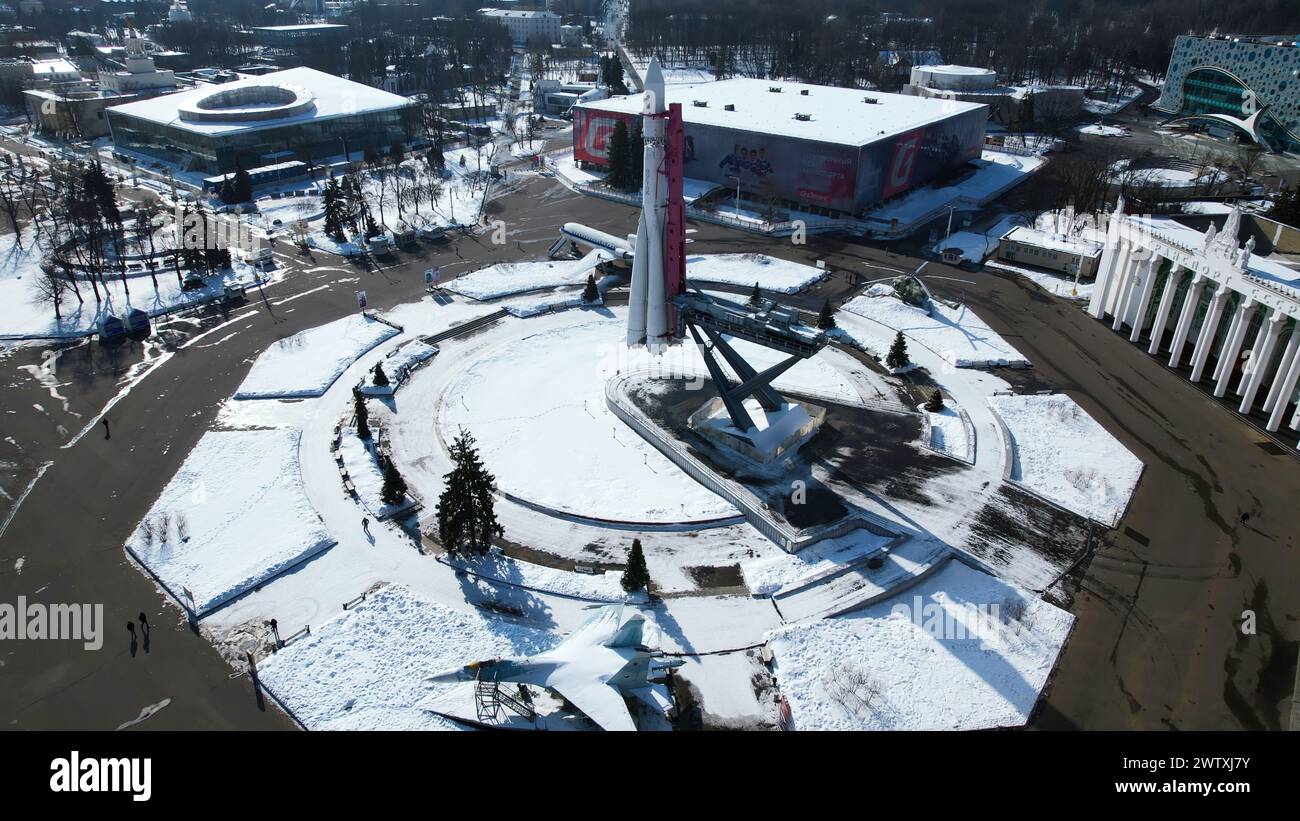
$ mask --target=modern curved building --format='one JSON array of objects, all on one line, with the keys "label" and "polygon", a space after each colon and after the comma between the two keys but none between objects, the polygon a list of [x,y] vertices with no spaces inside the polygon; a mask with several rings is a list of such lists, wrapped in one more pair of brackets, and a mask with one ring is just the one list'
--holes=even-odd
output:
[{"label": "modern curved building", "polygon": [[1185,35],[1176,38],[1161,96],[1151,107],[1172,116],[1171,122],[1203,127],[1218,136],[1235,136],[1272,151],[1300,152],[1300,35],[1234,36],[1205,37]]},{"label": "modern curved building", "polygon": [[372,147],[381,148],[410,139],[415,129],[416,104],[406,98],[314,70],[301,67],[222,84],[200,86],[192,90],[119,105],[106,110],[116,146],[174,162],[189,170],[226,174],[241,165],[245,170],[290,159],[309,161]]}]

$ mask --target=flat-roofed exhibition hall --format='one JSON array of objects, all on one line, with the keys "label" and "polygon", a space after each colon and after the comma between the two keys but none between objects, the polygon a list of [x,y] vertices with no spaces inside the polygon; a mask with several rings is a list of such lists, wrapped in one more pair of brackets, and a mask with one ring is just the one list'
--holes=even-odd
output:
[{"label": "flat-roofed exhibition hall", "polygon": [[184,92],[138,101],[107,109],[110,126],[116,146],[186,165],[193,169],[227,174],[239,165],[248,168],[264,165],[268,155],[280,156],[286,150],[315,158],[381,146],[410,137],[415,118],[415,107],[407,98],[301,66],[216,86],[203,86]]},{"label": "flat-roofed exhibition hall", "polygon": [[[667,103],[680,103],[686,135],[684,175],[694,179],[741,187],[753,195],[846,213],[856,213],[934,179],[980,156],[989,109],[982,104],[788,82],[736,78],[717,82],[666,87]],[[574,159],[600,167],[608,163],[606,143],[619,119],[629,124],[641,112],[639,94],[582,102],[574,106]]]}]

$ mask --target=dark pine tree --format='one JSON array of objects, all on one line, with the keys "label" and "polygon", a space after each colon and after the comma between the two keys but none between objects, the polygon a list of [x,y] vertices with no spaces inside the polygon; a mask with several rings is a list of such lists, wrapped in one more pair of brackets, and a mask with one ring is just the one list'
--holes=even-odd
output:
[{"label": "dark pine tree", "polygon": [[359,391],[354,391],[354,412],[356,420],[356,428],[358,437],[364,441],[370,440],[371,436],[371,432],[368,425],[368,411],[363,394]]},{"label": "dark pine tree", "polygon": [[609,186],[619,190],[626,190],[628,186],[630,143],[628,128],[624,121],[618,120],[615,125],[609,139],[607,147],[609,168],[606,181]]},{"label": "dark pine tree", "polygon": [[762,299],[761,290],[758,282],[756,281],[752,290],[747,304],[753,307],[760,307],[762,303]]},{"label": "dark pine tree", "polygon": [[391,383],[385,372],[381,363],[376,363],[373,372],[373,385],[381,387],[386,387]]},{"label": "dark pine tree", "polygon": [[632,191],[638,191],[642,188],[643,182],[644,156],[644,138],[638,121],[629,132],[628,169],[625,190]]},{"label": "dark pine tree", "polygon": [[393,506],[401,504],[405,498],[407,487],[406,482],[400,474],[391,458],[383,457],[383,483],[381,491],[381,499],[386,505]]},{"label": "dark pine tree", "polygon": [[599,299],[599,293],[594,274],[589,274],[582,296],[583,301],[589,303],[596,303]]},{"label": "dark pine tree", "polygon": [[892,345],[887,355],[886,364],[890,369],[896,370],[906,367],[910,362],[905,339],[901,331],[898,332]]},{"label": "dark pine tree", "polygon": [[1270,218],[1293,227],[1300,228],[1300,184],[1292,188],[1284,190],[1277,196],[1272,207],[1268,213]]},{"label": "dark pine tree", "polygon": [[925,410],[935,413],[940,412],[944,409],[943,397],[941,391],[936,388],[930,395],[929,399],[925,404]]},{"label": "dark pine tree", "polygon": [[483,555],[489,550],[492,538],[502,535],[503,529],[495,517],[493,492],[495,488],[495,480],[482,463],[471,434],[462,430],[455,439],[450,449],[454,467],[445,477],[445,488],[439,499],[437,510],[439,539],[445,550],[454,555]]},{"label": "dark pine tree", "polygon": [[650,578],[641,543],[639,539],[633,539],[626,567],[621,578],[621,584],[625,591],[632,592],[648,589]]},{"label": "dark pine tree", "polygon": [[834,311],[828,299],[826,299],[820,311],[816,321],[816,327],[823,330],[828,330],[833,329],[837,326],[834,318]]}]

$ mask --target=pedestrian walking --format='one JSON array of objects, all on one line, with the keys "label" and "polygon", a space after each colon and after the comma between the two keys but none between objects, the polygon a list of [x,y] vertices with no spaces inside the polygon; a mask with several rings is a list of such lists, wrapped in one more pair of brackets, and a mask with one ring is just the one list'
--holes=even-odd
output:
[{"label": "pedestrian walking", "polygon": [[104,437],[106,440],[111,438],[110,426],[109,425],[109,421],[106,417],[102,419],[102,423],[104,427],[105,433]]},{"label": "pedestrian walking", "polygon": [[135,625],[133,621],[128,620],[127,625],[127,629],[131,636],[133,642],[135,639]]},{"label": "pedestrian walking", "polygon": [[363,517],[362,522],[363,531],[369,534],[369,528],[368,530],[369,521],[368,517]]},{"label": "pedestrian walking", "polygon": [[146,614],[144,612],[140,612],[138,616],[139,621],[142,629],[147,631],[149,627]]}]

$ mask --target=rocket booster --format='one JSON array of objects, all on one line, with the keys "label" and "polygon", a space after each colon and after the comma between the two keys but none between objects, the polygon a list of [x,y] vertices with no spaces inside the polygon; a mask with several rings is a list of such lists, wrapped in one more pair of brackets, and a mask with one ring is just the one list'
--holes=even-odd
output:
[{"label": "rocket booster", "polygon": [[644,78],[642,133],[644,142],[642,191],[642,205],[636,236],[629,299],[629,312],[627,328],[627,345],[632,346],[644,345],[656,351],[666,344],[670,329],[666,296],[664,254],[668,204],[668,188],[664,166],[665,150],[665,85],[657,58],[653,57]]}]

